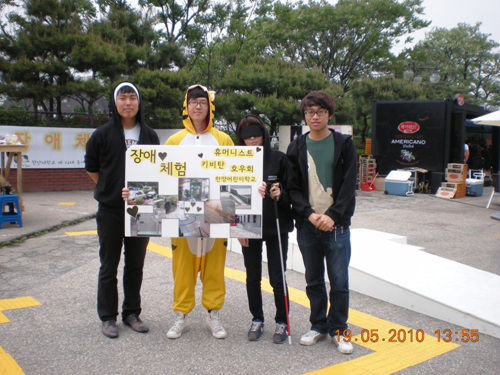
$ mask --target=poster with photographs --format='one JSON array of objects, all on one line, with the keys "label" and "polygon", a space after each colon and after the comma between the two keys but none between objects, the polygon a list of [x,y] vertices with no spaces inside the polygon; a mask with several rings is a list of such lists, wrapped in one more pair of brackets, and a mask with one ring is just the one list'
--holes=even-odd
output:
[{"label": "poster with photographs", "polygon": [[262,199],[257,189],[262,185],[263,167],[263,147],[229,146],[169,146],[135,145],[128,149],[126,155],[126,186],[130,191],[130,195],[125,205],[125,236],[195,237],[228,238],[261,238],[262,210]]}]

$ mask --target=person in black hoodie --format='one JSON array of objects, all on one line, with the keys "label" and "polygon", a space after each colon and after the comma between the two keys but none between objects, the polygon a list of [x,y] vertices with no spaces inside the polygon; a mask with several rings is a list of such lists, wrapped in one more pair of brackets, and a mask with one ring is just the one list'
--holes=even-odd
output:
[{"label": "person in black hoodie", "polygon": [[[287,162],[288,174],[287,187],[292,205],[297,231],[297,241],[305,264],[306,291],[311,307],[310,319],[311,329],[300,338],[300,345],[312,345],[325,338],[329,334],[338,350],[345,355],[353,352],[353,347],[348,337],[348,325],[349,297],[348,268],[351,254],[350,231],[351,218],[355,209],[355,195],[357,176],[357,159],[355,147],[351,136],[342,134],[328,128],[328,124],[334,113],[334,102],[332,97],[325,92],[313,91],[302,99],[300,109],[302,117],[311,130],[294,140],[287,148]],[[330,283],[330,292],[327,293],[325,281],[325,263]],[[328,311],[328,299],[331,303]]]},{"label": "person in black hoodie", "polygon": [[[247,115],[239,121],[236,132],[238,145],[257,146],[263,146],[264,150],[263,185],[258,189],[263,198],[263,212],[262,239],[240,239],[247,274],[246,285],[250,311],[253,317],[251,326],[247,336],[251,342],[259,339],[264,329],[264,317],[262,303],[261,285],[262,267],[262,250],[263,240],[266,243],[270,283],[273,288],[276,308],[276,313],[275,317],[276,327],[273,339],[273,343],[284,343],[287,337],[287,322],[285,296],[281,266],[280,253],[273,199],[277,199],[280,232],[284,264],[286,269],[288,242],[288,232],[293,231],[293,224],[290,205],[286,191],[283,185],[286,179],[285,153],[271,149],[269,135],[259,116]],[[265,189],[270,176],[276,176],[278,182],[271,185],[270,189]]]},{"label": "person in black hoodie", "polygon": [[118,338],[118,329],[116,323],[118,312],[117,272],[123,244],[124,250],[124,267],[123,278],[124,300],[122,306],[122,321],[135,331],[144,333],[149,330],[145,323],[139,318],[141,311],[141,301],[140,292],[143,276],[143,268],[147,245],[149,241],[149,237],[124,237],[124,198],[123,194],[125,178],[125,152],[130,145],[138,144],[159,145],[159,138],[155,131],[146,125],[141,97],[136,86],[129,82],[122,82],[115,87],[110,99],[112,117],[110,121],[93,132],[86,145],[85,169],[96,184],[94,197],[99,203],[96,218],[100,248],[99,253],[101,265],[99,270],[98,283],[97,310],[102,323],[102,333],[109,338]]}]

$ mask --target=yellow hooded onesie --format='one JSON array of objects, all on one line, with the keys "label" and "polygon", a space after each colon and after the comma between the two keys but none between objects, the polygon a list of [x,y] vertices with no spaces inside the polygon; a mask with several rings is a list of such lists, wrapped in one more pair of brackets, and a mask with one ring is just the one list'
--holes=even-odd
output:
[{"label": "yellow hooded onesie", "polygon": [[[174,293],[173,310],[188,314],[195,307],[195,288],[198,272],[200,272],[200,278],[203,284],[202,297],[202,305],[208,310],[220,310],[224,304],[225,292],[224,274],[227,245],[227,239],[199,238],[172,238],[172,247],[173,253],[172,262],[174,282]],[[214,97],[213,91],[209,91],[201,85],[190,86],[186,93],[183,105],[183,119],[184,129],[168,138],[165,145],[213,145],[234,146],[233,141],[229,136],[213,127],[214,109],[213,101]],[[187,103],[189,91],[197,87],[208,93],[209,108],[207,128],[198,135],[188,115]]]}]

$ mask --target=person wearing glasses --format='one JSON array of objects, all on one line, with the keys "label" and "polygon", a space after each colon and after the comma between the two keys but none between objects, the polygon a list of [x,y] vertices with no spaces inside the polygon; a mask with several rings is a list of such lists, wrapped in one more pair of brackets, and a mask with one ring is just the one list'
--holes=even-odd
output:
[{"label": "person wearing glasses", "polygon": [[[300,337],[300,345],[313,345],[329,335],[340,353],[349,354],[353,352],[353,346],[347,339],[349,299],[348,268],[351,254],[350,233],[349,227],[355,207],[355,194],[357,175],[356,150],[351,136],[344,135],[328,128],[328,124],[334,113],[334,102],[331,96],[321,91],[313,91],[305,96],[301,102],[300,113],[311,131],[300,136],[289,145],[287,151],[287,188],[291,202],[297,230],[297,241],[305,264],[306,293],[310,302],[310,330]],[[329,296],[327,293],[325,279],[325,262],[330,285]],[[329,298],[331,306],[327,312]]]},{"label": "person wearing glasses", "polygon": [[[228,335],[221,323],[218,312],[223,306],[225,298],[225,287],[224,274],[227,245],[227,239],[197,238],[172,238],[172,261],[174,284],[174,292],[173,309],[175,316],[174,324],[167,333],[167,337],[171,339],[177,339],[188,329],[187,314],[191,312],[195,306],[195,286],[198,273],[203,284],[201,303],[208,311],[206,324],[215,338],[222,339]],[[214,113],[214,93],[202,85],[195,85],[188,88],[186,93],[182,112],[184,129],[168,138],[165,145],[211,145],[234,146],[233,141],[229,136],[213,127]]]},{"label": "person wearing glasses", "polygon": [[[271,149],[269,133],[259,117],[252,115],[247,115],[238,122],[236,133],[238,145],[255,146],[262,146],[264,150],[264,164],[263,168],[265,182],[271,176],[277,176],[277,181],[268,188],[264,181],[258,190],[263,199],[262,215],[263,219],[262,232],[262,239],[239,239],[242,249],[246,271],[246,286],[250,313],[252,314],[252,321],[248,334],[248,341],[258,341],[264,330],[264,316],[261,286],[262,272],[262,252],[263,242],[266,241],[269,280],[273,290],[276,309],[275,318],[276,324],[272,342],[279,344],[284,343],[287,338],[287,310],[280,255],[282,255],[284,267],[286,269],[288,242],[288,232],[293,231],[293,224],[290,205],[287,192],[284,188],[286,177],[286,155],[282,152]],[[277,200],[278,216],[280,228],[280,234],[277,229],[273,198]],[[280,254],[278,234],[281,238],[282,254]]]}]

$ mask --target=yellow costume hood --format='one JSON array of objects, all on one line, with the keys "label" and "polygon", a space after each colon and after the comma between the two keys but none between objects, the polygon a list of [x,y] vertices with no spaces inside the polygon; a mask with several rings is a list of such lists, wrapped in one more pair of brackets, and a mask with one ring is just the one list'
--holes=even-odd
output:
[{"label": "yellow costume hood", "polygon": [[183,104],[183,113],[182,111],[183,119],[183,124],[187,132],[191,134],[195,135],[196,133],[195,129],[188,115],[187,104],[187,99],[189,91],[195,88],[200,88],[204,91],[207,92],[209,104],[209,111],[207,117],[207,125],[205,129],[202,133],[210,131],[213,125],[214,113],[215,107],[213,101],[215,96],[214,91],[210,91],[205,87],[201,85],[197,84],[197,85],[190,86],[186,92]]}]

